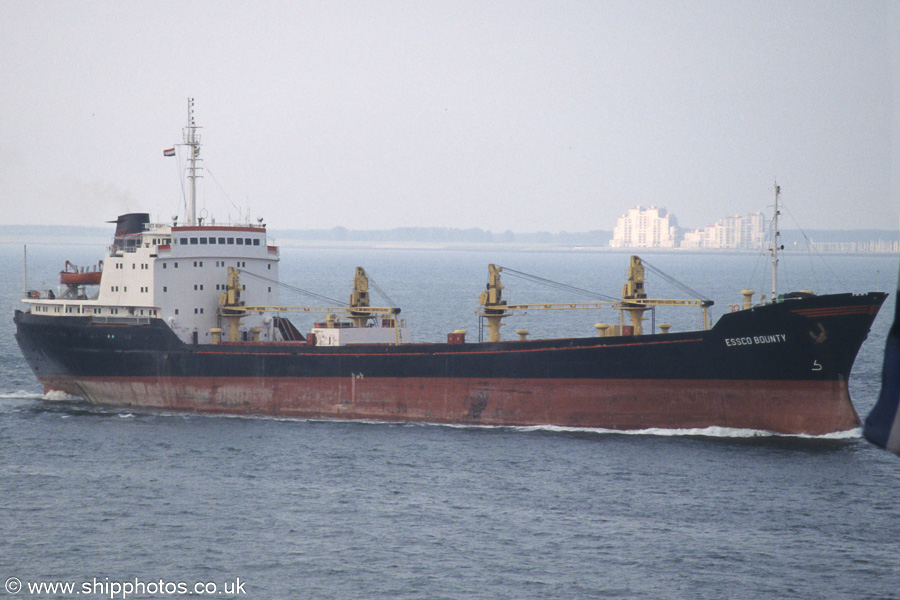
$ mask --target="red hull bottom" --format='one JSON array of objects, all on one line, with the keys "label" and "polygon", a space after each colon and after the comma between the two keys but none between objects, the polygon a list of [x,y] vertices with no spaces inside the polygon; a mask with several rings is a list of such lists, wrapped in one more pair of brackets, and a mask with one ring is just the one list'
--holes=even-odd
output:
[{"label": "red hull bottom", "polygon": [[44,388],[81,396],[96,404],[211,413],[311,418],[506,426],[548,425],[622,430],[704,428],[713,426],[771,431],[776,433],[820,435],[857,428],[861,424],[850,400],[846,382],[693,380],[465,379],[352,377],[348,378],[101,378],[41,378]]}]

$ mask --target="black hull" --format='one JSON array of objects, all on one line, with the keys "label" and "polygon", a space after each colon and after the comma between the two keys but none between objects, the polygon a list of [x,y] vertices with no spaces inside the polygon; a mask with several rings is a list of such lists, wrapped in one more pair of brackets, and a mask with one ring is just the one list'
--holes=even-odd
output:
[{"label": "black hull", "polygon": [[59,389],[101,404],[332,418],[362,418],[513,425],[550,424],[568,426],[624,428],[727,426],[760,428],[789,433],[824,433],[856,427],[859,423],[846,391],[853,362],[886,295],[871,293],[863,295],[842,294],[798,299],[726,314],[708,331],[652,335],[458,344],[421,344],[320,347],[289,343],[225,343],[214,345],[188,345],[181,342],[161,319],[142,325],[94,324],[89,317],[49,317],[16,312],[17,340],[31,368],[47,389]]}]

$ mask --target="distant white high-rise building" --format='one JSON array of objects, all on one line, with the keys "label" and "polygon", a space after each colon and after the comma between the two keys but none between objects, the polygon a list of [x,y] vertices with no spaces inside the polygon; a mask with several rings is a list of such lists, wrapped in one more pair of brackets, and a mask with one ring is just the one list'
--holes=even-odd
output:
[{"label": "distant white high-rise building", "polygon": [[763,247],[765,243],[767,222],[764,215],[759,212],[742,215],[738,215],[722,218],[702,229],[686,232],[681,247],[686,248],[732,249],[758,249]]},{"label": "distant white high-rise building", "polygon": [[667,213],[666,208],[656,207],[646,208],[639,206],[631,209],[625,214],[618,218],[609,246],[619,248],[675,248],[677,244],[677,221],[675,216]]},{"label": "distant white high-rise building", "polygon": [[743,247],[756,249],[765,247],[766,242],[766,234],[768,225],[765,216],[762,212],[756,212],[746,215],[742,222],[742,238]]}]

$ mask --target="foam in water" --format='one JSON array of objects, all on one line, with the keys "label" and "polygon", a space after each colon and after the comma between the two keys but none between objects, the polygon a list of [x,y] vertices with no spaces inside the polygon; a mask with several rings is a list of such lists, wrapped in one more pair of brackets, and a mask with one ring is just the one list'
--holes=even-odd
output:
[{"label": "foam in water", "polygon": [[38,394],[24,391],[20,390],[20,391],[8,393],[0,393],[0,399],[42,399],[45,397],[41,394]]},{"label": "foam in water", "polygon": [[69,394],[65,392],[57,390],[51,390],[44,395],[40,395],[39,398],[49,401],[59,402],[76,401],[82,400],[81,397]]},{"label": "foam in water", "polygon": [[856,439],[861,437],[861,428],[856,428],[850,430],[819,435],[799,434],[786,434],[762,430],[747,429],[713,426],[702,428],[669,429],[659,428],[651,428],[636,430],[624,430],[597,428],[585,428],[565,427],[550,425],[539,425],[526,427],[515,427],[514,429],[529,431],[584,432],[603,434],[664,436],[681,436],[727,438],[743,438],[780,437],[814,439]]}]

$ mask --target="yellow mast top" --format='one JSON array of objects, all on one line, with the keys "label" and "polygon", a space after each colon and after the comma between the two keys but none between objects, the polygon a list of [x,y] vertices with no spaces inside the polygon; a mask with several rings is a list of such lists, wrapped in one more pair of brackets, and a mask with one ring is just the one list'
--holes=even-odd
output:
[{"label": "yellow mast top", "polygon": [[646,299],[647,295],[644,289],[644,277],[645,273],[642,261],[637,255],[631,255],[627,280],[623,287],[622,296],[623,300]]},{"label": "yellow mast top", "polygon": [[363,267],[357,266],[353,282],[353,289],[351,293],[349,302],[351,319],[356,327],[364,327],[371,315],[364,311],[357,311],[353,309],[364,309],[369,308],[370,304],[368,286],[369,288],[369,279]]}]

